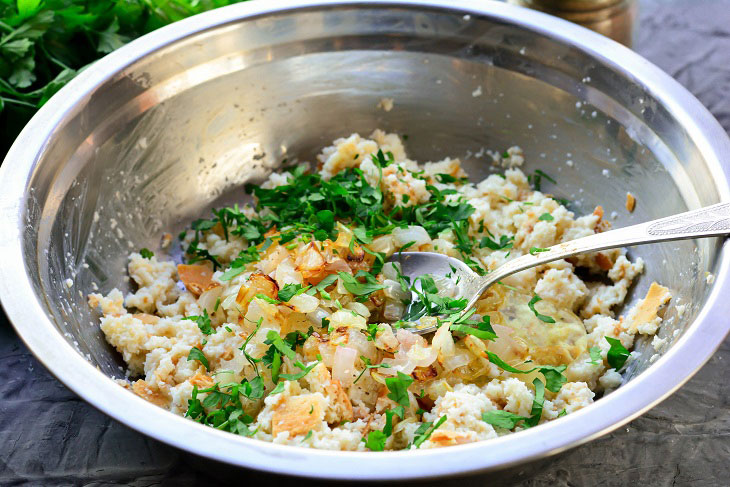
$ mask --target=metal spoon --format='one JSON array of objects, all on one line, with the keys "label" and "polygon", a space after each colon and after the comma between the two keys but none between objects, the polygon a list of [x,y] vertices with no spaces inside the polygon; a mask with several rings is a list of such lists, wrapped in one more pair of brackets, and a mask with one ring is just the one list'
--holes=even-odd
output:
[{"label": "metal spoon", "polygon": [[[484,276],[479,276],[460,260],[437,253],[429,252],[403,252],[394,254],[388,261],[400,263],[402,274],[411,278],[411,283],[416,278],[427,274],[433,276],[450,276],[455,280],[458,291],[456,297],[469,297],[465,311],[472,307],[489,286],[515,273],[553,261],[579,254],[614,248],[665,241],[730,235],[730,203],[726,202],[647,222],[601,233],[558,244],[542,251],[524,255],[509,261]],[[435,331],[436,326],[420,328],[414,327],[411,331],[418,334],[423,334]]]}]

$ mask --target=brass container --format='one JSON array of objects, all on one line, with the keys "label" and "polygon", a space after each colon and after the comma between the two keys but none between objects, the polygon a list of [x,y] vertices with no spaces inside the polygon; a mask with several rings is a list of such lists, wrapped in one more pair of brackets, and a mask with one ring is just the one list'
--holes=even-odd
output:
[{"label": "brass container", "polygon": [[633,0],[508,0],[511,3],[538,10],[560,17],[607,36],[627,46],[631,47],[633,39],[634,26],[637,15],[637,2]]}]

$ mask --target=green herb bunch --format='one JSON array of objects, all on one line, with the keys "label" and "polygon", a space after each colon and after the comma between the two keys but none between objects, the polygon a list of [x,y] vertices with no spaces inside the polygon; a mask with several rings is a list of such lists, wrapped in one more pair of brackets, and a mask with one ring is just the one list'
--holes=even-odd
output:
[{"label": "green herb bunch", "polygon": [[0,0],[0,127],[0,150],[3,156],[17,135],[36,110],[90,63],[120,47],[133,39],[160,27],[195,14],[237,2],[242,0]]}]

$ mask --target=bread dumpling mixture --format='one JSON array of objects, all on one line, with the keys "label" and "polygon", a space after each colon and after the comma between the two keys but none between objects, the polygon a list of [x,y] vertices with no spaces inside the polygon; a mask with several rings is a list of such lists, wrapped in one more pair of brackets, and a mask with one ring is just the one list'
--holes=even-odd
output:
[{"label": "bread dumpling mixture", "polygon": [[[400,137],[377,130],[366,139],[357,134],[336,140],[317,157],[316,169],[304,163],[273,174],[262,185],[248,187],[255,204],[214,210],[211,219],[196,220],[181,237],[188,261],[182,265],[146,249],[129,256],[128,270],[137,290],[125,296],[118,290],[89,296],[89,303],[102,311],[101,329],[129,366],[125,387],[156,405],[199,422],[240,435],[282,444],[334,450],[392,450],[440,447],[488,439],[535,426],[590,405],[596,396],[621,385],[621,370],[638,335],[654,335],[661,321],[657,311],[671,299],[669,290],[653,282],[645,299],[617,320],[612,310],[624,302],[631,283],[644,270],[641,258],[631,262],[623,249],[588,254],[526,270],[491,287],[480,299],[473,314],[462,313],[466,300],[448,296],[449,280],[429,275],[420,278],[421,297],[413,302],[410,283],[387,258],[401,250],[438,252],[461,259],[477,272],[486,272],[517,256],[608,229],[601,207],[578,218],[558,200],[539,190],[547,175],[539,172],[528,178],[520,169],[524,156],[517,146],[491,156],[497,173],[476,184],[469,181],[458,159],[419,163],[408,158]],[[415,323],[440,325],[438,331],[422,337],[408,330]]]}]

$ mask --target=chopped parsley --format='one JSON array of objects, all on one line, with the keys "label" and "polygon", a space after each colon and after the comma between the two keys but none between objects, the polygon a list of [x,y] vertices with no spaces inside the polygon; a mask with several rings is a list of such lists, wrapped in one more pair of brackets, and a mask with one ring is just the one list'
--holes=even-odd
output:
[{"label": "chopped parsley", "polygon": [[274,299],[266,295],[261,293],[257,293],[254,297],[258,299],[260,299],[266,302],[271,304],[275,304],[275,305],[280,303],[280,301],[276,299]]},{"label": "chopped parsley", "polygon": [[273,395],[278,394],[284,391],[285,386],[285,382],[279,382],[276,386],[270,393],[269,395]]},{"label": "chopped parsley", "polygon": [[509,249],[513,247],[514,236],[501,235],[498,242],[496,239],[496,237],[490,238],[490,236],[486,236],[481,239],[479,246],[479,248],[488,248],[492,250],[496,250]]},{"label": "chopped parsley", "polygon": [[284,302],[290,301],[292,297],[296,295],[301,294],[308,290],[308,285],[306,288],[300,284],[286,284],[283,288],[278,291],[278,297],[279,301]]},{"label": "chopped parsley", "polygon": [[[257,377],[250,381],[245,379],[238,383],[221,384],[215,383],[211,388],[199,389],[194,385],[185,416],[202,423],[223,430],[246,436],[250,436],[254,434],[248,427],[254,421],[252,417],[245,413],[241,399],[241,395],[249,400],[258,400],[264,396],[264,385],[262,377]],[[198,396],[199,393],[205,393],[206,397],[201,401]]]},{"label": "chopped parsley", "polygon": [[540,313],[536,310],[535,305],[538,302],[543,299],[536,294],[535,294],[532,299],[528,302],[528,306],[532,311],[538,319],[546,323],[552,324],[556,322],[554,318]]},{"label": "chopped parsley", "polygon": [[247,345],[256,334],[260,328],[263,321],[263,316],[257,321],[255,329],[249,334],[240,348],[249,364],[254,368],[256,375],[260,377],[257,364],[263,360],[261,359],[257,359],[248,354],[246,350]]},{"label": "chopped parsley", "polygon": [[466,324],[460,324],[456,323],[449,326],[449,330],[471,335],[472,335],[480,339],[494,341],[497,336],[492,327],[490,321],[490,315],[485,315],[480,322],[478,322],[473,326]]},{"label": "chopped parsley", "polygon": [[539,378],[535,378],[533,382],[535,389],[535,394],[531,411],[531,416],[524,422],[531,427],[537,426],[541,418],[544,404],[544,394],[545,386]]},{"label": "chopped parsley", "polygon": [[416,448],[420,447],[422,443],[429,439],[433,432],[447,420],[447,416],[443,415],[435,423],[427,422],[422,423],[414,433],[414,439],[413,444]]},{"label": "chopped parsley", "polygon": [[365,368],[364,368],[353,382],[353,384],[357,382],[362,376],[365,372],[367,370],[378,368],[390,368],[390,365],[386,363],[372,365],[371,360],[364,356],[360,356],[360,358],[363,362],[365,364]]},{"label": "chopped parsley", "polygon": [[[338,275],[347,291],[357,296],[368,296],[374,292],[384,288],[382,284],[378,283],[373,275],[364,271],[360,271],[356,276],[353,276],[344,272],[339,272]],[[361,277],[365,278],[365,283],[358,281],[356,277]]]},{"label": "chopped parsley", "polygon": [[154,255],[154,253],[147,248],[142,248],[139,253],[140,253],[141,256],[146,259],[151,259]]},{"label": "chopped parsley", "polygon": [[212,327],[210,318],[205,308],[203,311],[203,315],[197,316],[190,316],[183,318],[187,320],[195,321],[198,327],[202,333],[206,335],[212,335],[215,331]]},{"label": "chopped parsley", "polygon": [[222,281],[228,281],[240,274],[244,272],[245,268],[242,266],[238,267],[231,267],[222,274],[219,279]]},{"label": "chopped parsley", "polygon": [[622,368],[629,357],[630,353],[621,343],[618,339],[610,337],[605,337],[605,340],[610,344],[610,348],[607,353],[607,361],[610,366],[617,370]]},{"label": "chopped parsley", "polygon": [[396,377],[390,377],[386,379],[386,388],[390,391],[387,395],[387,397],[397,403],[399,405],[395,408],[395,412],[400,418],[404,418],[406,408],[410,407],[410,403],[408,393],[408,387],[413,383],[414,379],[411,377],[398,371]]},{"label": "chopped parsley", "polygon": [[375,430],[369,432],[365,441],[365,445],[369,450],[374,451],[384,451],[386,441],[389,435],[387,435],[381,431]]},{"label": "chopped parsley", "polygon": [[551,214],[546,212],[539,216],[538,219],[540,221],[553,221],[554,219],[554,218]]},{"label": "chopped parsley", "polygon": [[200,349],[196,347],[192,347],[187,358],[188,361],[197,360],[209,371],[210,369],[208,360]]},{"label": "chopped parsley", "polygon": [[330,274],[317,284],[317,285],[310,288],[306,291],[306,294],[315,295],[318,291],[325,299],[329,299],[329,294],[325,292],[325,288],[335,283],[338,277],[338,274]]},{"label": "chopped parsley", "polygon": [[308,374],[312,369],[320,363],[317,361],[307,366],[300,362],[301,361],[296,361],[294,365],[300,369],[300,372],[293,374],[279,374],[279,378],[287,380],[298,380],[302,378]]},{"label": "chopped parsley", "polygon": [[405,291],[409,291],[417,296],[418,300],[413,300],[408,303],[401,321],[408,322],[413,322],[425,315],[430,316],[440,316],[445,315],[454,316],[460,313],[465,309],[469,301],[465,298],[451,298],[440,295],[434,280],[429,274],[417,277],[411,285],[409,281],[405,276],[398,275],[401,280],[401,288]]},{"label": "chopped parsley", "polygon": [[528,180],[536,191],[541,191],[541,186],[543,178],[553,183],[553,184],[557,184],[555,180],[550,176],[543,171],[537,168],[533,174],[528,176]]},{"label": "chopped parsley", "polygon": [[547,252],[551,249],[548,248],[532,247],[529,250],[530,255],[535,255],[538,253]]},{"label": "chopped parsley", "polygon": [[563,374],[567,367],[564,365],[557,366],[539,365],[527,370],[518,369],[509,365],[493,352],[487,351],[487,355],[490,362],[496,365],[506,371],[518,374],[528,374],[536,370],[543,374],[546,380],[545,384],[550,391],[555,393],[559,392],[563,384],[567,383],[567,379]]},{"label": "chopped parsley", "polygon": [[591,360],[587,362],[588,364],[595,365],[600,365],[602,362],[601,350],[599,346],[594,346],[589,349],[589,352]]},{"label": "chopped parsley", "polygon": [[275,350],[282,355],[287,357],[292,360],[296,360],[296,355],[290,343],[286,342],[277,332],[273,330],[269,330],[267,333],[265,342],[264,343],[272,345]]},{"label": "chopped parsley", "polygon": [[522,416],[503,410],[490,410],[482,414],[482,420],[496,427],[511,430],[515,428],[519,422],[529,419],[526,417]]}]

